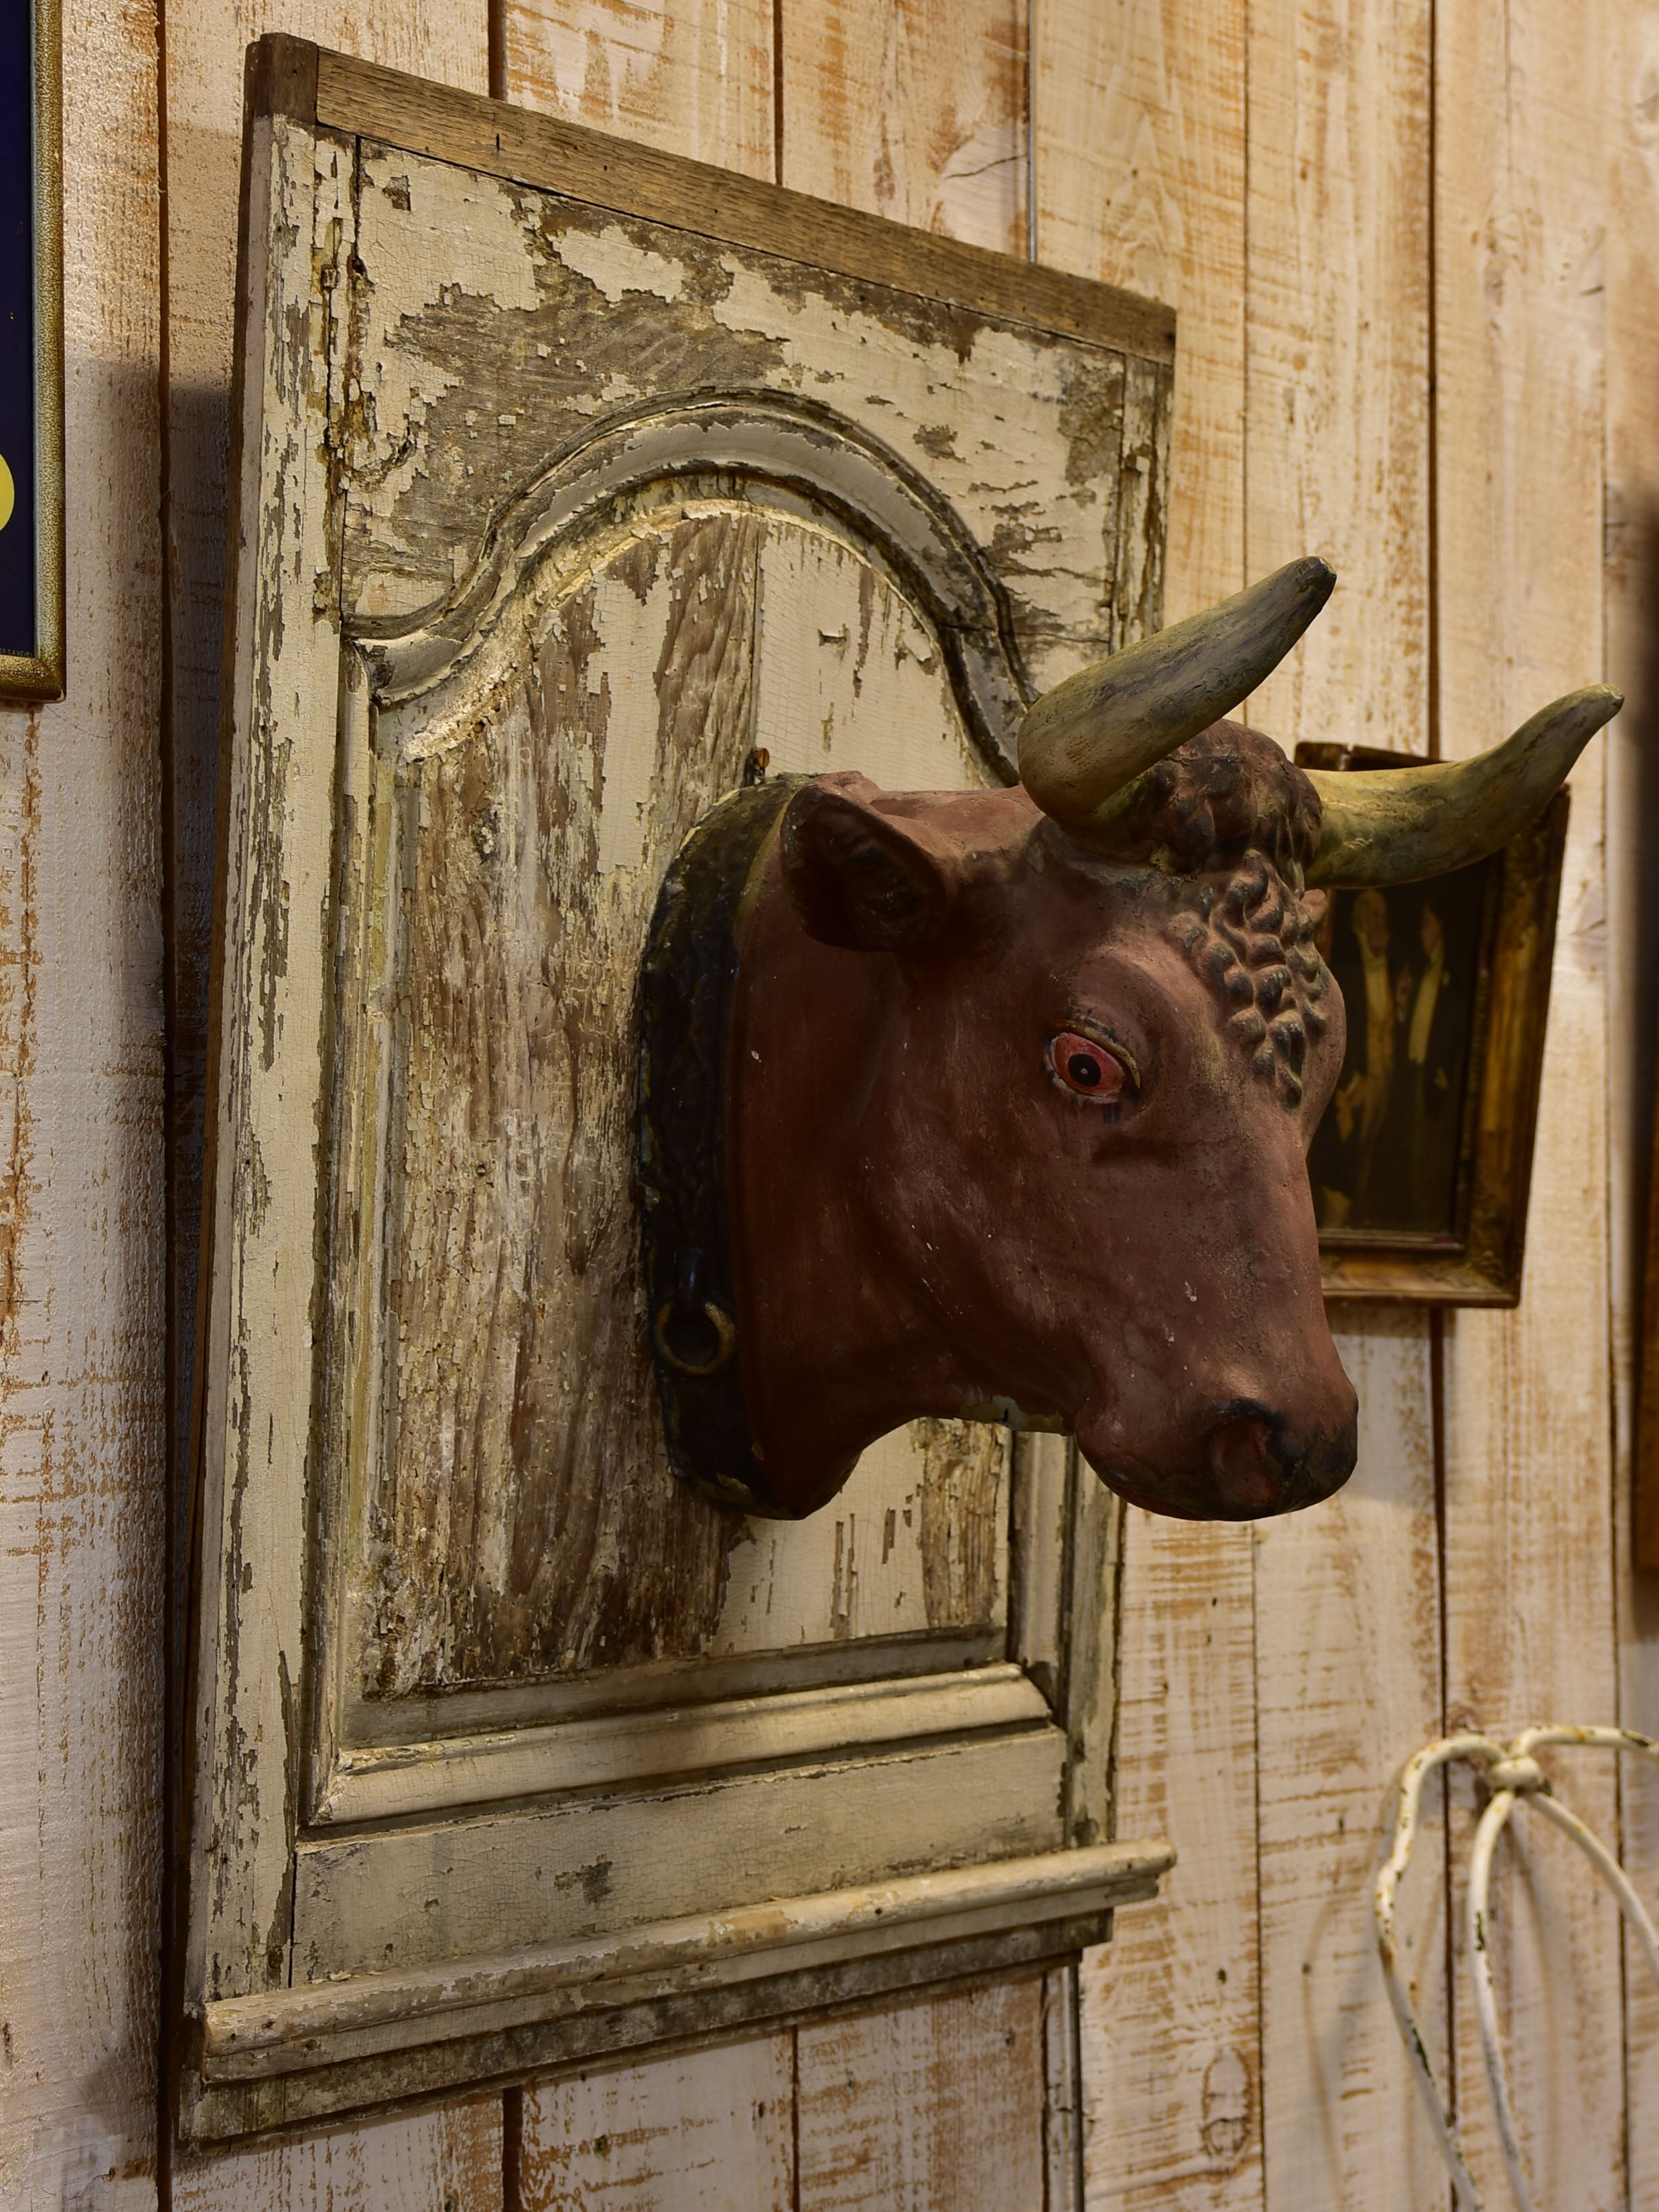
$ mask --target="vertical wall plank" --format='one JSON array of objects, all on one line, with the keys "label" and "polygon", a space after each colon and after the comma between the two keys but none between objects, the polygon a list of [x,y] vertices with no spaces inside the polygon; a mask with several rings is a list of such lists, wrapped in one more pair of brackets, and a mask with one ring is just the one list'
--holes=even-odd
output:
[{"label": "vertical wall plank", "polygon": [[[1437,218],[1441,732],[1449,756],[1485,746],[1553,695],[1598,677],[1602,662],[1602,248],[1606,161],[1601,130],[1603,9],[1592,0],[1566,14],[1538,0],[1439,0],[1437,78],[1456,104],[1437,135]],[[1602,745],[1594,745],[1577,772],[1553,978],[1523,1300],[1515,1314],[1461,1314],[1447,1325],[1445,1555],[1449,1721],[1506,1733],[1533,1720],[1609,1720],[1616,1709],[1607,1336]],[[1623,2201],[1620,1943],[1613,1912],[1567,1862],[1551,1835],[1529,1839],[1498,1896],[1496,1942],[1514,2085],[1540,2201],[1589,2206]],[[1616,1794],[1605,1766],[1583,1757],[1562,1764],[1567,1796],[1603,1834],[1615,1833]],[[1498,2159],[1482,2100],[1471,2094],[1467,2125],[1474,2155],[1493,2173]],[[1479,2063],[1466,1990],[1459,1990],[1459,2075],[1473,2083]]]},{"label": "vertical wall plank", "polygon": [[787,2032],[641,2064],[549,2081],[525,2091],[515,2212],[793,2212],[794,2100],[793,2037]]},{"label": "vertical wall plank", "polygon": [[160,684],[158,173],[154,11],[145,0],[102,7],[67,0],[63,19],[68,696],[52,706],[0,707],[0,2202],[138,2212],[155,2203],[155,2098],[160,1873],[162,1560],[161,1030],[156,724]]},{"label": "vertical wall plank", "polygon": [[1107,281],[1174,305],[1179,313],[1165,616],[1170,623],[1238,589],[1243,581],[1244,137],[1245,9],[1243,0],[1036,0],[1032,64],[1037,258],[1076,275]]},{"label": "vertical wall plank", "polygon": [[1043,1978],[1029,1978],[802,2027],[798,2033],[799,2122],[797,2212],[1042,2212],[1045,2200]]},{"label": "vertical wall plank", "polygon": [[1426,751],[1428,627],[1429,0],[1260,0],[1251,8],[1245,568],[1253,578],[1307,550],[1322,553],[1338,571],[1340,586],[1304,644],[1250,701],[1251,719],[1288,746],[1300,738],[1333,738]]},{"label": "vertical wall plank", "polygon": [[[279,29],[482,92],[488,83],[488,0],[428,8],[416,0],[364,0],[357,6],[240,6],[232,0],[179,0],[166,9],[167,197],[164,278],[168,352],[165,407],[168,678],[163,738],[167,787],[166,865],[168,885],[170,1285],[173,1378],[171,1456],[182,1496],[190,1417],[209,946],[212,908],[228,408],[245,45],[268,29]],[[448,2114],[340,2129],[298,2146],[228,2153],[205,2161],[185,2159],[174,2171],[175,2200],[203,2208],[332,2205],[366,2212],[454,2195],[458,2212],[500,2202],[499,2098]],[[465,2191],[444,2177],[466,2172]]]},{"label": "vertical wall plank", "polygon": [[172,2212],[501,2212],[502,2199],[501,2099],[488,2095],[459,2102],[425,2115],[343,2124],[325,2133],[216,2154],[189,2154],[176,2161],[172,2181]]},{"label": "vertical wall plank", "polygon": [[773,8],[770,0],[495,0],[503,17],[505,79],[501,95],[531,108],[552,112],[653,146],[770,179],[774,174]]},{"label": "vertical wall plank", "polygon": [[[1182,1855],[1153,1912],[1123,1915],[1110,1945],[1085,1962],[1082,2004],[1087,2189],[1091,2205],[1130,2208],[1170,2201],[1228,2208],[1261,2204],[1253,1607],[1249,1531],[1177,1523],[1126,1510],[1118,1832],[1170,1834]],[[1186,0],[1039,0],[1033,56],[1037,255],[1047,263],[1170,301],[1180,315],[1165,619],[1175,619],[1241,586],[1243,554],[1244,181],[1244,6]]]},{"label": "vertical wall plank", "polygon": [[[1261,1525],[1255,1556],[1263,2014],[1262,2095],[1268,2204],[1292,2208],[1340,2205],[1348,2212],[1432,2203],[1444,2188],[1443,2169],[1411,2083],[1377,1968],[1370,1896],[1395,1777],[1408,1756],[1439,1733],[1440,1652],[1429,1346],[1421,1316],[1377,1313],[1339,1333],[1339,1347],[1361,1400],[1360,1464],[1349,1486],[1321,1509]],[[1443,2070],[1443,1903],[1431,1875],[1418,1872],[1401,1914],[1419,2010]],[[1438,1838],[1429,1834],[1421,1848],[1430,1870]]]},{"label": "vertical wall plank", "polygon": [[[1250,15],[1245,570],[1253,578],[1305,551],[1321,551],[1338,570],[1339,589],[1302,647],[1250,701],[1250,718],[1283,744],[1335,736],[1423,753],[1429,738],[1430,13],[1426,0],[1258,0]],[[1440,1732],[1438,1578],[1427,1316],[1346,1307],[1333,1316],[1363,1406],[1359,1467],[1348,1488],[1327,1506],[1261,1527],[1255,1555],[1257,1738],[1263,2028],[1261,2092],[1268,2204],[1391,2208],[1415,2186],[1431,2199],[1440,2168],[1419,2118],[1376,1965],[1368,1894],[1392,1778],[1413,1752]],[[1441,1985],[1441,1957],[1429,1952],[1425,1996]],[[1434,1912],[1419,1940],[1443,1930]]]},{"label": "vertical wall plank", "polygon": [[167,659],[162,740],[167,785],[164,830],[167,894],[169,1266],[173,1375],[169,1452],[180,1490],[189,1443],[207,1012],[206,1000],[215,854],[228,418],[244,60],[246,43],[274,28],[481,92],[488,89],[488,0],[455,0],[431,8],[416,0],[285,1],[179,0],[165,11],[166,191],[163,288],[167,338],[165,483]]},{"label": "vertical wall plank", "polygon": [[932,0],[826,0],[823,7],[785,13],[781,58],[784,125],[781,181],[793,187],[965,241],[1023,256],[1026,242],[1026,0],[960,0],[946,9]]},{"label": "vertical wall plank", "polygon": [[[1620,1560],[1620,1717],[1639,1729],[1659,1730],[1659,1576],[1630,1571],[1633,1397],[1640,1371],[1638,1330],[1659,1331],[1659,1314],[1642,1312],[1641,1284],[1654,1105],[1656,1011],[1659,1009],[1659,915],[1651,896],[1650,857],[1659,842],[1659,6],[1652,0],[1609,0],[1606,52],[1609,202],[1606,274],[1607,676],[1630,701],[1609,736],[1607,763],[1608,1019],[1612,1347],[1616,1397],[1613,1517]],[[1626,2091],[1631,2212],[1659,2212],[1659,1996],[1639,1956],[1626,1945]],[[1659,1778],[1642,1762],[1626,1761],[1623,1790],[1623,1857],[1644,1897],[1659,1893]]]}]

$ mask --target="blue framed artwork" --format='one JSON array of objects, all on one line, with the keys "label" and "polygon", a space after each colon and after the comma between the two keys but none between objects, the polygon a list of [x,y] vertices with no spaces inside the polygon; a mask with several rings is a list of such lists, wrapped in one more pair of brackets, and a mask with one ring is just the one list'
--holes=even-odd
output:
[{"label": "blue framed artwork", "polygon": [[0,70],[0,698],[42,699],[62,696],[64,683],[60,88],[58,0],[11,0],[0,9],[4,60]]}]

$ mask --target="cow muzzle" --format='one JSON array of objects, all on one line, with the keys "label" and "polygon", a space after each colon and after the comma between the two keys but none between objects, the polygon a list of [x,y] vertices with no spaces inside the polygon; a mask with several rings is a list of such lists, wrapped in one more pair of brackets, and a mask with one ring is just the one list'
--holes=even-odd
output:
[{"label": "cow muzzle", "polygon": [[1269,1517],[1316,1504],[1338,1490],[1352,1474],[1357,1458],[1357,1398],[1344,1376],[1343,1404],[1333,1407],[1326,1420],[1314,1426],[1255,1401],[1239,1400],[1224,1406],[1183,1455],[1161,1455],[1155,1464],[1129,1455],[1080,1424],[1077,1436],[1084,1455],[1112,1489],[1148,1510],[1183,1518],[1240,1520]]},{"label": "cow muzzle", "polygon": [[1349,1479],[1357,1460],[1357,1405],[1340,1425],[1328,1431],[1300,1434],[1290,1420],[1261,1406],[1245,1404],[1231,1408],[1210,1432],[1205,1449],[1206,1471],[1215,1503],[1206,1510],[1229,1518],[1256,1518],[1294,1510],[1325,1499]]}]

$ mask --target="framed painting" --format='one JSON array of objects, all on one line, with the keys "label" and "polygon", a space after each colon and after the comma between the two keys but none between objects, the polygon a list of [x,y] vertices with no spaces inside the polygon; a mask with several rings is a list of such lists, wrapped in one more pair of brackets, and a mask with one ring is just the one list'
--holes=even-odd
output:
[{"label": "framed painting", "polygon": [[[1348,1034],[1340,1078],[1309,1154],[1326,1297],[1500,1306],[1517,1302],[1569,801],[1564,791],[1529,830],[1480,865],[1417,884],[1332,894],[1321,930],[1321,949],[1344,994]],[[1373,748],[1304,742],[1296,749],[1298,764],[1328,770],[1412,765],[1412,757]]]},{"label": "framed painting", "polygon": [[26,0],[5,19],[6,70],[0,73],[0,698],[37,700],[61,696],[64,686],[63,378],[59,20],[58,0]]},{"label": "framed painting", "polygon": [[1117,1504],[1059,1439],[968,1420],[917,1422],[872,1446],[831,1507],[800,1522],[760,1521],[675,1483],[664,1443],[641,1284],[634,1108],[640,962],[663,873],[691,823],[747,778],[856,768],[888,785],[955,789],[1012,781],[1012,733],[1036,692],[1158,623],[1175,328],[1158,306],[278,38],[252,52],[245,161],[226,719],[201,1369],[182,2125],[217,2138],[989,1973],[1056,1974],[1170,1863],[1161,1842],[1115,1838],[1112,1769]]}]

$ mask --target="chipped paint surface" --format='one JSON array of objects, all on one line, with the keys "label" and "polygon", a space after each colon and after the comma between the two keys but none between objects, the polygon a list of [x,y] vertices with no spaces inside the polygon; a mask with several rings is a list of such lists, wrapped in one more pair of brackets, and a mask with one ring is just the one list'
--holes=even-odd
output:
[{"label": "chipped paint surface", "polygon": [[[634,1268],[636,967],[662,873],[687,830],[764,751],[772,773],[857,769],[892,787],[960,788],[1005,776],[1023,695],[1156,612],[1169,375],[1105,350],[616,216],[277,120],[255,144],[259,341],[249,349],[228,814],[228,915],[206,1366],[198,1862],[188,1973],[198,2005],[548,1940],[599,1945],[632,1924],[1033,1851],[1059,1853],[1101,1817],[1109,1723],[1106,1506],[990,1427],[923,1421],[872,1446],[832,1512],[804,1524],[752,1524],[678,1492],[665,1463]],[[191,2081],[187,2125],[252,2127],[352,2096],[320,2062],[303,2082]],[[390,2023],[362,2094],[464,2078],[469,2050]],[[849,1923],[824,1955],[848,1990],[893,1986]],[[1048,1956],[1024,1922],[971,1955],[973,1971]],[[1090,1613],[1089,1659],[1060,1680],[1051,1658],[1074,1599]],[[710,1963],[709,2020],[744,2014]]]},{"label": "chipped paint surface", "polygon": [[[1043,688],[1088,657],[1137,636],[1158,612],[1170,380],[1124,356],[773,258],[482,179],[439,163],[368,147],[363,153],[352,364],[360,413],[346,559],[346,605],[367,615],[410,612],[446,592],[485,526],[580,421],[616,414],[665,392],[806,394],[885,443],[902,465],[922,470],[987,549],[1036,682]],[[465,274],[434,290],[433,243],[465,222]]]},{"label": "chipped paint surface", "polygon": [[843,539],[757,506],[653,514],[595,565],[578,556],[544,604],[527,579],[523,611],[436,692],[380,716],[388,833],[364,897],[386,967],[364,984],[384,1096],[362,1119],[386,1126],[379,1188],[349,1199],[383,1221],[388,1325],[380,1352],[375,1273],[360,1275],[364,1360],[382,1362],[364,1480],[362,1694],[371,1698],[657,1659],[999,1623],[1005,1577],[1006,1443],[994,1431],[930,1422],[876,1449],[830,1522],[786,1528],[713,1512],[674,1486],[666,1467],[635,1276],[639,1229],[632,1194],[635,970],[657,884],[680,838],[764,740],[775,768],[809,770],[855,763],[890,781],[949,785],[982,779],[950,697],[938,640],[886,577]]}]

